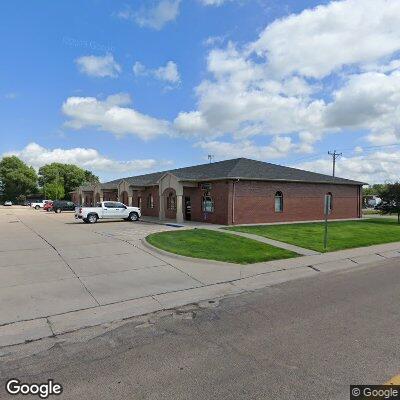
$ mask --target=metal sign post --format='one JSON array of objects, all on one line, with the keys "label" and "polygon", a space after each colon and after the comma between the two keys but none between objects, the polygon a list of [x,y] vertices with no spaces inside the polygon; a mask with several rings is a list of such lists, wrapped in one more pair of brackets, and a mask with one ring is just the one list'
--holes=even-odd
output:
[{"label": "metal sign post", "polygon": [[330,214],[331,210],[331,195],[326,194],[324,200],[324,213],[325,217],[324,236],[324,250],[328,249],[327,248],[328,240],[328,215]]}]

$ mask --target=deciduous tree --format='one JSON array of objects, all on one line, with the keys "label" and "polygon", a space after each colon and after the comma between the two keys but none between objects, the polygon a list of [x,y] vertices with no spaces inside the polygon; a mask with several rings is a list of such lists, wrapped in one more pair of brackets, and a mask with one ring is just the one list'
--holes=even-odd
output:
[{"label": "deciduous tree", "polygon": [[385,190],[381,193],[382,205],[382,213],[386,214],[391,213],[396,213],[398,218],[398,222],[400,225],[400,182],[394,182],[396,183],[387,184]]},{"label": "deciduous tree", "polygon": [[2,195],[4,199],[15,201],[18,196],[28,194],[37,191],[37,186],[38,178],[36,172],[33,168],[28,166],[16,156],[6,156],[0,162],[0,178]]},{"label": "deciduous tree", "polygon": [[83,169],[73,164],[52,163],[43,166],[39,168],[39,185],[43,187],[51,183],[56,183],[62,185],[64,189],[64,196],[69,198],[69,192],[73,191],[77,187],[87,182],[92,183],[98,182],[98,177],[91,172]]},{"label": "deciduous tree", "polygon": [[56,182],[49,182],[51,183],[46,183],[43,188],[44,196],[49,199],[56,200],[60,200],[64,198],[65,196],[64,186],[60,183]]}]

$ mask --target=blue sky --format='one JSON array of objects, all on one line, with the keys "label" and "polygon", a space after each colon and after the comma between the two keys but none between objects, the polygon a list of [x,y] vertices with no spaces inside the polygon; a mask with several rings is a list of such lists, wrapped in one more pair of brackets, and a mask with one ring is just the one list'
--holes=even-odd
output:
[{"label": "blue sky", "polygon": [[290,1],[262,0],[185,0],[121,1],[87,0],[78,3],[67,1],[3,1],[0,6],[0,42],[2,53],[0,68],[0,105],[1,131],[0,154],[16,154],[35,167],[54,161],[77,163],[100,174],[102,180],[206,162],[208,153],[218,160],[243,156],[330,173],[330,161],[326,151],[336,149],[344,153],[337,169],[342,176],[376,182],[396,179],[400,172],[399,136],[398,132],[400,79],[400,7],[396,0]]}]

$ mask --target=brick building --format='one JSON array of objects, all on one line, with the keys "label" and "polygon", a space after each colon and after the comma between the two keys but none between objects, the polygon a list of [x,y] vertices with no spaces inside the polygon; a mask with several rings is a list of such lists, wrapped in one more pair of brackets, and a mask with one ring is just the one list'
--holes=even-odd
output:
[{"label": "brick building", "polygon": [[72,194],[73,201],[80,204],[92,205],[97,202],[110,200],[119,201],[127,205],[140,206],[142,215],[174,220],[181,222],[188,220],[224,224],[243,224],[292,221],[320,220],[324,219],[324,199],[326,194],[330,195],[332,200],[331,219],[361,218],[362,182],[354,181],[253,160],[243,158],[235,159],[137,176],[125,178],[97,185],[79,187]]}]

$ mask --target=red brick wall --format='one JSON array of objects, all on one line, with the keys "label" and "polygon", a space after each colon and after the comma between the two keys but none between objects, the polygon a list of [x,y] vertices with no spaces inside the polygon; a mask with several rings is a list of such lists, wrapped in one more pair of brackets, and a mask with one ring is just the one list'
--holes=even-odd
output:
[{"label": "red brick wall", "polygon": [[[330,191],[333,196],[333,210],[329,217],[331,219],[335,219],[356,218],[360,216],[360,206],[359,187],[354,185],[338,185],[303,183],[292,183],[286,182],[282,183],[272,182],[248,181],[240,181],[235,183],[234,213],[235,217],[233,222],[231,218],[228,223],[239,224],[294,221],[317,220],[322,220],[324,217],[323,209],[324,203],[324,195]],[[277,191],[282,191],[284,199],[283,212],[279,213],[275,212],[274,196]]]},{"label": "red brick wall", "polygon": [[[159,193],[158,186],[154,186],[156,187],[151,187],[144,190],[138,191],[133,191],[133,197],[132,201],[134,206],[138,206],[138,197],[141,197],[141,209],[142,215],[146,216],[159,217]],[[149,194],[153,195],[154,208],[147,208],[147,199]]]},{"label": "red brick wall", "polygon": [[103,192],[103,201],[118,201],[118,191],[116,190],[109,191],[105,190]]},{"label": "red brick wall", "polygon": [[78,193],[72,193],[71,196],[71,201],[72,201],[76,204],[80,204],[80,201]]},{"label": "red brick wall", "polygon": [[185,197],[190,197],[191,203],[191,221],[208,222],[218,224],[228,224],[228,219],[229,211],[231,183],[228,181],[213,181],[211,184],[211,189],[209,192],[214,201],[214,212],[205,214],[202,210],[202,202],[204,191],[199,187],[192,188],[188,187],[184,187],[183,206],[184,208],[184,203]]}]

